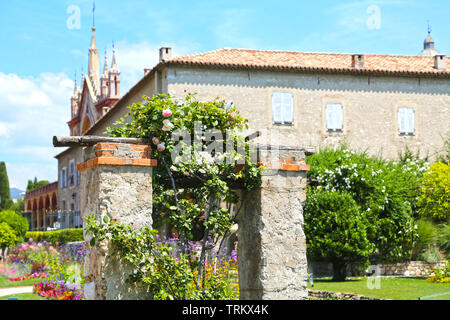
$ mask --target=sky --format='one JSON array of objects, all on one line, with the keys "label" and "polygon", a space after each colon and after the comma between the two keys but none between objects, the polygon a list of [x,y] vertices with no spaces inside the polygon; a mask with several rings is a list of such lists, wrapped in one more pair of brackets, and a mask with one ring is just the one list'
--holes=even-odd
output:
[{"label": "sky", "polygon": [[[172,46],[174,56],[197,53],[226,47],[294,51],[417,55],[423,48],[429,21],[437,51],[450,55],[450,39],[448,35],[448,16],[450,0],[383,0],[341,1],[321,0],[271,1],[267,0],[251,1],[203,1],[95,0],[96,40],[102,66],[105,49],[110,62],[114,41],[118,66],[121,72],[121,93],[126,93],[144,74],[144,68],[152,68],[158,61],[158,49],[163,46]],[[93,20],[93,0],[18,0],[14,1],[0,0],[0,161],[5,161],[11,186],[24,190],[29,179],[57,181],[57,160],[53,157],[63,150],[52,147],[52,136],[70,135],[67,123],[70,119],[70,97],[73,91],[75,77],[80,81],[82,70],[86,73]]]}]

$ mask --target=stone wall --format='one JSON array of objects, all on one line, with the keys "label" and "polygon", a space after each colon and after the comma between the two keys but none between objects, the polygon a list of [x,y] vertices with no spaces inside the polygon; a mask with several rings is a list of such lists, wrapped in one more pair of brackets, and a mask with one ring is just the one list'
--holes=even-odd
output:
[{"label": "stone wall", "polygon": [[[268,164],[268,170],[263,174],[261,188],[244,193],[243,202],[244,209],[238,220],[239,225],[238,234],[238,255],[240,299],[247,300],[307,299],[306,281],[307,277],[306,262],[306,242],[303,230],[303,205],[306,195],[306,173],[304,165],[304,153],[296,156],[289,156],[289,152],[280,152],[283,156],[275,161],[271,161],[272,165]],[[268,159],[267,153],[260,158]]]},{"label": "stone wall", "polygon": [[407,262],[390,264],[385,264],[379,265],[380,269],[380,275],[390,275],[412,277],[428,277],[432,275],[433,269],[438,268],[440,269],[445,266],[447,261],[443,261],[436,263],[429,263],[421,261],[411,261]]},{"label": "stone wall", "polygon": [[[417,277],[429,277],[433,272],[433,268],[441,268],[446,265],[446,261],[442,261],[437,263],[429,263],[422,261],[407,261],[407,262],[387,264],[381,264],[377,265],[380,276],[394,276]],[[308,273],[313,275],[315,277],[330,277],[333,273],[332,265],[331,263],[308,260]],[[347,276],[363,276],[367,273],[363,270],[360,270],[350,265],[347,270]],[[374,271],[374,268],[370,269]]]},{"label": "stone wall", "polygon": [[390,299],[380,298],[370,297],[362,295],[351,293],[341,293],[331,292],[319,290],[312,290],[308,289],[308,295],[311,300],[318,299],[331,299],[352,300],[392,300]]},{"label": "stone wall", "polygon": [[[106,216],[119,222],[127,224],[138,230],[143,227],[152,225],[152,167],[156,164],[155,160],[150,159],[150,146],[119,144],[106,144],[102,143],[84,149],[85,161],[77,166],[82,171],[81,188],[81,214],[83,218],[93,213],[99,222]],[[84,267],[85,277],[85,295],[87,299],[100,300],[143,299],[150,299],[144,288],[129,284],[125,281],[131,273],[130,266],[116,255],[112,247],[105,241],[98,243],[93,247],[89,247],[90,236],[85,234],[86,252]]]}]

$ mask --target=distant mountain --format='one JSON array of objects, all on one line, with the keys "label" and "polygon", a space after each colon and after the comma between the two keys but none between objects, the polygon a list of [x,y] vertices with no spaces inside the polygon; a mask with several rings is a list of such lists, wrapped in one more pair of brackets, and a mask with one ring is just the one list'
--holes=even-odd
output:
[{"label": "distant mountain", "polygon": [[15,188],[10,188],[11,199],[15,199],[21,197],[19,198],[24,198],[25,194],[25,191]]}]

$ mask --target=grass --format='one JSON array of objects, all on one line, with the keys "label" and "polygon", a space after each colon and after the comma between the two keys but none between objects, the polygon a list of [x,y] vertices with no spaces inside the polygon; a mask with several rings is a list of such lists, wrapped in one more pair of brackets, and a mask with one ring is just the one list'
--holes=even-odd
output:
[{"label": "grass", "polygon": [[40,281],[40,279],[32,279],[20,281],[9,281],[7,278],[0,276],[0,288],[12,287],[25,286],[31,286],[35,283]]},{"label": "grass", "polygon": [[20,294],[16,294],[4,296],[0,296],[0,300],[8,300],[9,297],[15,297],[19,299],[20,300],[45,300],[45,299],[34,293],[18,293]]},{"label": "grass", "polygon": [[380,277],[380,284],[379,288],[369,289],[368,284],[368,277],[351,277],[343,282],[335,282],[328,278],[315,279],[313,288],[309,283],[308,289],[321,290],[332,292],[353,293],[371,297],[386,298],[394,300],[417,300],[421,297],[448,292],[448,294],[436,297],[424,298],[424,300],[450,300],[450,283],[434,283],[428,282],[423,278],[388,277]]}]

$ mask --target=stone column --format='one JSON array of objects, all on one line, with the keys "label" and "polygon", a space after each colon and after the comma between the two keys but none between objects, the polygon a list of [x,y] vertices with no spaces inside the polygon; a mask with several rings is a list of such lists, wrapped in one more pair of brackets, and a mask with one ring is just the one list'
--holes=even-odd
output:
[{"label": "stone column", "polygon": [[304,151],[278,150],[274,154],[273,150],[264,152],[260,151],[260,161],[264,163],[268,169],[264,171],[261,188],[245,193],[243,200],[243,211],[238,217],[239,221],[238,238],[238,256],[240,299],[247,300],[272,300],[285,299],[294,300],[307,299],[308,295],[306,286],[307,278],[306,242],[303,230],[303,204],[306,198],[306,172],[310,168],[305,163]]},{"label": "stone column", "polygon": [[[83,220],[92,213],[100,221],[106,216],[119,222],[131,225],[135,230],[152,225],[152,167],[156,165],[156,160],[150,159],[150,146],[140,145],[109,143],[100,143],[84,149],[84,158],[85,162],[78,165],[78,170],[82,171],[81,186],[81,216]],[[108,243],[101,243],[92,248],[88,245],[90,237],[85,234],[86,247],[87,251],[84,265],[85,279],[85,298],[95,300],[144,299],[148,298],[145,290],[125,282],[131,271],[130,266],[114,255]]]}]

